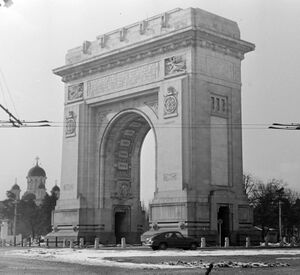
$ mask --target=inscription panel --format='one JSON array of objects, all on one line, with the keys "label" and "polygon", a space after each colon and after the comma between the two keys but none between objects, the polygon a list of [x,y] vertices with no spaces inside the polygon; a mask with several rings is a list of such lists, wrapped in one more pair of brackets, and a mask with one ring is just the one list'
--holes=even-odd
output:
[{"label": "inscription panel", "polygon": [[151,206],[151,216],[154,217],[158,221],[179,220],[185,219],[185,205],[179,205],[181,204],[177,205],[171,205]]},{"label": "inscription panel", "polygon": [[176,181],[177,179],[177,173],[167,173],[163,174],[163,180],[166,182],[172,181]]},{"label": "inscription panel", "polygon": [[150,64],[149,64],[125,71],[120,72],[92,80],[87,82],[87,98],[93,97],[100,96],[110,93],[116,92],[122,90],[139,86],[157,80],[159,76],[159,62],[155,62]]}]

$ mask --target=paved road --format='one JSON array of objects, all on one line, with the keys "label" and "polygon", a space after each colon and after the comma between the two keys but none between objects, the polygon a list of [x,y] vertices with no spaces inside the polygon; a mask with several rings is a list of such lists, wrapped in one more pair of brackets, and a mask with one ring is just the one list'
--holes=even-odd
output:
[{"label": "paved road", "polygon": [[80,274],[131,274],[126,271],[118,268],[94,266],[85,266],[77,264],[64,263],[32,259],[8,256],[4,255],[0,252],[0,274],[28,274],[32,275],[36,274],[43,275],[54,274],[58,275],[63,274],[73,274],[71,275]]},{"label": "paved road", "polygon": [[97,266],[92,266],[75,264],[65,263],[50,261],[22,258],[15,256],[9,256],[3,255],[0,250],[0,274],[7,274],[18,275],[22,274],[35,275],[51,275],[49,274],[62,275],[70,274],[75,275],[79,274],[82,275],[89,274],[112,275],[180,275],[184,274],[191,275],[197,275],[206,273],[204,270],[170,270],[134,269],[125,269],[117,267]]},{"label": "paved road", "polygon": [[[140,274],[147,275],[196,275],[205,273],[205,269],[188,269],[184,268],[180,269],[154,269],[150,267],[134,269],[127,268],[127,269],[115,266],[100,266],[84,265],[59,262],[55,262],[51,254],[43,255],[44,260],[31,259],[29,255],[25,256],[6,254],[6,252],[15,248],[0,248],[0,274],[40,274],[44,275],[53,274],[57,275],[64,274],[85,274],[134,275]],[[300,274],[300,254],[296,253],[269,255],[225,255],[226,251],[220,256],[213,255],[202,257],[198,255],[190,256],[184,256],[181,252],[174,256],[159,256],[146,258],[137,256],[119,258],[118,255],[107,258],[115,261],[140,263],[143,264],[160,263],[163,261],[183,261],[192,262],[202,260],[205,262],[214,263],[222,261],[251,262],[266,262],[270,263],[279,262],[288,263],[289,267],[263,268],[243,268],[234,269],[230,268],[214,269],[212,274],[228,275],[237,274],[253,275],[260,274],[269,275],[296,274]],[[84,256],[80,261],[85,264]],[[27,252],[27,248],[23,248],[25,253]],[[290,252],[294,251],[292,248]]]}]

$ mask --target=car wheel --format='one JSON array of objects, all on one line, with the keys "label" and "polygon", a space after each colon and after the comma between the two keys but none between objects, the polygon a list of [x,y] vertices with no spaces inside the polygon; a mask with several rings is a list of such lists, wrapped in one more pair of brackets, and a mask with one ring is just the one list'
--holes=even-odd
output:
[{"label": "car wheel", "polygon": [[159,249],[162,250],[166,250],[167,248],[167,244],[165,243],[160,243],[159,245]]},{"label": "car wheel", "polygon": [[197,244],[195,243],[191,243],[190,248],[192,250],[196,250],[197,248]]}]

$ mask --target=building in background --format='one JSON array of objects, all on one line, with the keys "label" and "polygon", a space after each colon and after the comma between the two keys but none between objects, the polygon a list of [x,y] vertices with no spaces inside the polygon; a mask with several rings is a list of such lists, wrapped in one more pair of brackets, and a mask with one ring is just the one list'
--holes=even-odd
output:
[{"label": "building in background", "polygon": [[[45,185],[47,179],[45,170],[41,167],[40,167],[38,162],[39,158],[36,158],[36,165],[29,170],[26,178],[27,180],[27,188],[25,192],[21,198],[21,190],[16,180],[14,185],[7,192],[7,197],[15,206],[15,207],[19,208],[19,201],[20,199],[24,200],[33,199],[38,207],[41,205],[44,199],[47,194]],[[19,221],[19,213],[16,215],[19,210],[15,209],[15,213],[13,217],[8,218],[5,214],[5,207],[7,207],[7,200],[3,200],[5,201],[0,201],[0,242],[7,242],[12,243],[14,240],[14,220],[15,214]],[[58,199],[60,195],[60,189],[57,185],[57,181],[54,186],[51,190],[50,196],[55,195]],[[16,228],[20,232],[24,226],[24,222],[19,222]],[[22,235],[17,233],[16,238],[17,243],[21,243]]]},{"label": "building in background", "polygon": [[41,167],[40,167],[38,162],[39,158],[36,158],[36,165],[29,170],[26,178],[27,180],[27,189],[23,196],[23,198],[28,197],[26,196],[34,195],[35,197],[35,201],[37,205],[40,205],[46,194],[46,188],[45,183],[46,185],[46,179],[47,179],[45,170]]}]

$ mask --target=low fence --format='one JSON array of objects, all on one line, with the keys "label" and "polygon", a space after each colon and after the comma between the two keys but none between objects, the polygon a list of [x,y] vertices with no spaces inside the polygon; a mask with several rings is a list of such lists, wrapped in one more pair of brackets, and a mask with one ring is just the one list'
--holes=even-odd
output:
[{"label": "low fence", "polygon": [[[96,249],[103,245],[100,243],[99,238],[95,238],[94,242],[89,241],[85,241],[84,237],[77,240],[59,239],[57,237],[53,239],[41,239],[37,240],[27,239],[23,239],[19,242],[14,243],[12,240],[8,241],[4,240],[0,240],[0,246],[4,247],[7,246],[13,246],[30,247],[34,246],[52,248],[83,248],[92,247]],[[296,237],[292,237],[290,243],[287,243],[285,237],[281,242],[276,245],[269,242],[267,238],[264,243],[260,244],[260,246],[267,247],[279,246],[282,247],[295,247],[300,245],[296,241]],[[250,237],[245,237],[245,245],[239,247],[251,248],[249,247],[258,247],[252,245]],[[202,237],[198,245],[202,248],[207,248],[206,238]],[[225,236],[223,248],[227,248],[231,247],[229,238]],[[122,237],[120,247],[127,248],[126,239]],[[216,247],[221,247],[220,245]]]}]

